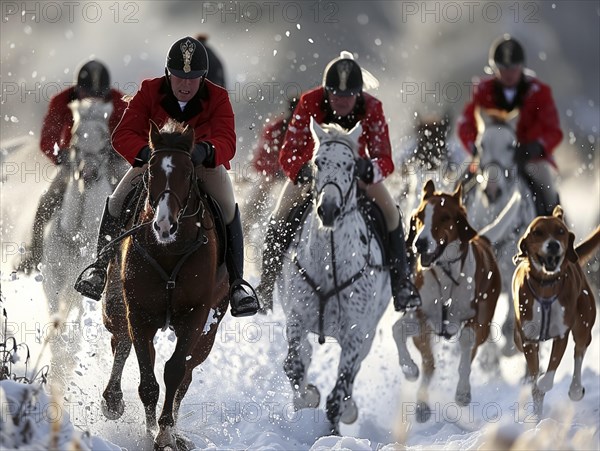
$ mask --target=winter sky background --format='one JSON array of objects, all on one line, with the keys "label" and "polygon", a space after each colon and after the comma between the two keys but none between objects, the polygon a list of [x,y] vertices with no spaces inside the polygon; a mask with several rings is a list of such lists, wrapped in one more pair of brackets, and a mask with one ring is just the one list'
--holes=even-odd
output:
[{"label": "winter sky background", "polygon": [[[472,76],[483,75],[490,43],[505,31],[512,34],[524,44],[528,66],[552,87],[565,137],[556,154],[560,169],[560,192],[569,218],[579,240],[600,222],[599,148],[600,106],[600,1],[269,1],[241,2],[165,1],[107,1],[41,2],[1,1],[0,52],[0,138],[3,144],[26,137],[34,148],[51,95],[72,84],[79,65],[92,55],[106,63],[111,73],[113,86],[133,95],[143,78],[162,76],[167,49],[180,37],[203,32],[210,35],[209,43],[225,63],[227,86],[236,116],[238,152],[232,174],[239,192],[248,174],[247,162],[265,119],[284,110],[285,99],[320,84],[325,65],[342,50],[354,51],[358,62],[379,79],[380,87],[372,93],[383,101],[395,153],[402,149],[411,134],[414,114],[448,111],[456,118],[469,96]],[[220,338],[205,366],[197,371],[180,424],[201,448],[222,448],[309,449],[326,429],[323,409],[296,419],[285,409],[292,397],[280,364],[285,354],[284,315],[278,307],[271,317],[237,321],[227,315]],[[457,358],[450,344],[437,347],[448,360],[441,365],[433,396],[440,400],[440,421],[396,431],[399,402],[413,399],[417,386],[399,375],[390,329],[395,319],[390,307],[379,327],[376,343],[358,375],[355,393],[361,409],[358,423],[342,429],[343,434],[355,438],[345,443],[350,449],[380,449],[405,437],[408,446],[454,449],[480,445],[487,440],[482,426],[497,425],[482,408],[499,405],[504,420],[516,427],[514,403],[530,396],[518,384],[523,362],[520,355],[503,362],[499,376],[475,368],[474,398],[478,403],[472,421],[453,422],[453,411],[442,410],[452,404],[456,375],[443,369]],[[43,168],[51,164],[33,148],[30,160],[16,160],[9,151],[1,153],[3,187],[0,196],[2,259],[0,263],[3,295],[21,337],[31,341],[36,325],[48,323],[41,287],[33,278],[10,279],[16,247],[27,234],[39,195],[49,182],[45,168],[28,171],[34,158]],[[98,335],[84,340],[76,360],[78,373],[68,390],[69,401],[76,407],[71,416],[77,426],[134,450],[144,443],[138,414],[141,405],[137,396],[137,364],[130,357],[124,382],[128,411],[121,422],[107,422],[99,415],[98,402],[110,363],[108,333],[97,330]],[[583,402],[562,407],[567,396],[573,349],[568,347],[553,391],[546,398],[552,417],[536,429],[550,438],[553,431],[571,438],[582,428],[595,426],[595,435],[574,448],[597,448],[600,396],[598,323],[584,366],[584,383],[589,387]],[[315,363],[311,375],[326,394],[333,383],[337,351],[332,343],[315,349]],[[98,304],[85,301],[84,321],[90,332],[101,322]],[[159,364],[168,356],[174,338],[165,333],[158,338]],[[238,413],[239,406],[262,409],[260,419]],[[248,275],[252,283],[259,279],[253,268]],[[278,407],[276,418],[268,414],[273,406]],[[325,442],[322,450],[340,443]],[[370,446],[360,444],[361,438],[370,440]]]}]

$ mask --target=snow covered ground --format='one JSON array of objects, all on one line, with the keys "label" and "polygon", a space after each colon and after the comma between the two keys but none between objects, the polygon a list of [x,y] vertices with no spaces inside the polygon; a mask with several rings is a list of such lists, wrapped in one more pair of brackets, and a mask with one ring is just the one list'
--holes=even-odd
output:
[{"label": "snow covered ground", "polygon": [[[232,175],[241,201],[245,193],[246,162],[264,119],[283,110],[283,90],[290,94],[319,84],[325,63],[345,49],[356,51],[359,61],[379,78],[381,86],[374,94],[383,100],[396,153],[406,140],[415,111],[448,108],[455,115],[467,99],[467,91],[452,91],[483,71],[489,43],[503,32],[509,31],[525,41],[529,63],[553,88],[566,137],[556,154],[561,170],[560,192],[565,210],[578,239],[582,239],[600,220],[598,61],[600,57],[599,2],[573,1],[537,2],[231,2],[230,14],[218,10],[218,2],[2,2],[1,52],[2,57],[0,238],[2,247],[0,274],[3,309],[7,312],[6,329],[0,327],[3,342],[6,332],[30,347],[29,377],[39,356],[38,369],[49,363],[64,383],[52,396],[36,392],[30,422],[10,425],[15,400],[33,392],[4,382],[0,385],[1,434],[27,431],[39,450],[48,447],[52,437],[59,437],[59,449],[76,440],[83,449],[115,449],[111,444],[131,450],[152,448],[144,430],[142,406],[137,394],[138,368],[132,352],[123,377],[126,412],[117,422],[104,419],[99,405],[112,363],[108,332],[102,326],[100,304],[84,299],[82,320],[70,317],[57,334],[48,315],[40,275],[25,276],[11,274],[22,244],[27,241],[37,200],[52,178],[52,168],[36,149],[40,125],[51,95],[70,84],[78,62],[94,54],[110,66],[114,85],[131,95],[142,78],[161,75],[167,48],[179,36],[208,30],[214,48],[225,58],[230,95],[236,115],[239,148]],[[525,359],[519,355],[501,360],[499,369],[490,371],[477,358],[472,376],[473,402],[469,407],[458,407],[453,398],[457,380],[457,343],[441,341],[436,345],[437,369],[432,385],[432,419],[423,425],[414,421],[415,395],[419,382],[407,382],[399,368],[390,328],[399,316],[390,306],[379,326],[373,347],[357,376],[354,393],[360,416],[354,425],[341,425],[342,437],[328,437],[323,401],[319,409],[293,412],[291,389],[281,366],[286,352],[284,314],[277,303],[273,315],[241,319],[225,316],[214,347],[205,364],[196,369],[193,382],[180,410],[179,427],[199,449],[313,450],[482,449],[515,449],[600,449],[600,325],[595,325],[592,343],[584,360],[583,381],[587,394],[578,404],[570,401],[567,394],[573,367],[572,344],[568,347],[545,403],[545,417],[539,424],[532,419],[529,388],[520,384]],[[325,397],[334,384],[339,350],[335,343],[320,345],[313,339],[314,360],[308,375]],[[157,380],[162,383],[162,368],[174,345],[172,333],[157,333]],[[258,282],[255,254],[247,261],[250,282]],[[497,338],[506,307],[506,299],[497,312],[493,336]],[[24,443],[23,436],[16,434],[1,442],[4,449]],[[26,350],[19,347],[15,373],[23,375]],[[600,280],[594,275],[597,299]],[[583,28],[590,39],[581,40]]]}]

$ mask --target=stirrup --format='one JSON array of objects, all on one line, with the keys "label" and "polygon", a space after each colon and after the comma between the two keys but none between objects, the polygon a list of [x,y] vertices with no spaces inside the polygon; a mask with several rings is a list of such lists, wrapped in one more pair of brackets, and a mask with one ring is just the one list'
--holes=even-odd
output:
[{"label": "stirrup", "polygon": [[[409,310],[413,310],[421,306],[422,302],[418,291],[415,285],[411,282],[409,278],[406,278],[397,285],[399,285],[397,293],[393,293],[394,303],[394,307],[396,311],[400,312],[404,312]],[[401,296],[401,292],[408,289],[412,292],[407,296]]]},{"label": "stirrup", "polygon": [[[84,296],[97,301],[101,299],[106,283],[106,271],[93,264],[84,269],[77,279],[74,285],[75,290]],[[91,281],[95,276],[102,280]],[[84,274],[88,273],[87,277],[84,278]],[[91,269],[91,273],[87,272]]]},{"label": "stirrup", "polygon": [[[256,293],[252,286],[247,282],[240,278],[231,283],[229,291],[229,297],[232,317],[242,317],[251,316],[257,313],[260,307],[258,301]],[[248,287],[251,291],[250,295],[244,287]],[[242,288],[244,292],[244,295],[239,295]]]}]

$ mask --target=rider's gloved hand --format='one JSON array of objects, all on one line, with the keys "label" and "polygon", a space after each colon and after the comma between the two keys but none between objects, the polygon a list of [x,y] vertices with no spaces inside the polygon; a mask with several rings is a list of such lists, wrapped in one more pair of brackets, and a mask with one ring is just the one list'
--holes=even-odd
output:
[{"label": "rider's gloved hand", "polygon": [[524,167],[526,163],[534,159],[540,158],[544,156],[544,147],[539,141],[533,141],[526,144],[519,144],[515,151],[515,162],[519,168]]},{"label": "rider's gloved hand", "polygon": [[65,149],[59,149],[57,153],[57,156],[56,161],[58,165],[60,165],[68,162],[69,158],[69,150]]},{"label": "rider's gloved hand", "polygon": [[356,162],[356,172],[359,179],[365,183],[370,184],[373,182],[374,174],[374,170],[372,161],[368,158],[359,158]]},{"label": "rider's gloved hand", "polygon": [[192,161],[195,166],[203,165],[209,167],[214,165],[214,149],[212,145],[208,142],[203,141],[195,144],[191,154]]},{"label": "rider's gloved hand", "polygon": [[144,146],[139,152],[135,158],[133,163],[133,167],[141,167],[148,163],[149,160],[151,155],[151,150],[149,146]]},{"label": "rider's gloved hand", "polygon": [[305,163],[302,167],[298,173],[294,182],[295,185],[311,183],[313,178],[313,172],[310,163]]}]

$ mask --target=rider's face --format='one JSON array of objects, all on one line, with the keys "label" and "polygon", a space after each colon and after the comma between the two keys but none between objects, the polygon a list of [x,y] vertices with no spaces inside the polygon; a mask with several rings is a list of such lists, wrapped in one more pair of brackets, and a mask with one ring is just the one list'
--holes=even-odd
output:
[{"label": "rider's face", "polygon": [[357,95],[345,96],[339,96],[329,93],[329,101],[332,109],[335,115],[342,117],[346,116],[352,112],[356,104],[357,99]]},{"label": "rider's face", "polygon": [[516,86],[519,82],[521,78],[523,70],[523,66],[519,64],[519,65],[504,67],[501,66],[497,68],[496,73],[497,78],[504,87],[508,88],[512,88]]},{"label": "rider's face", "polygon": [[177,77],[171,74],[170,76],[171,86],[173,93],[177,99],[182,102],[186,102],[190,100],[195,96],[199,89],[201,82],[202,78],[185,79]]}]

